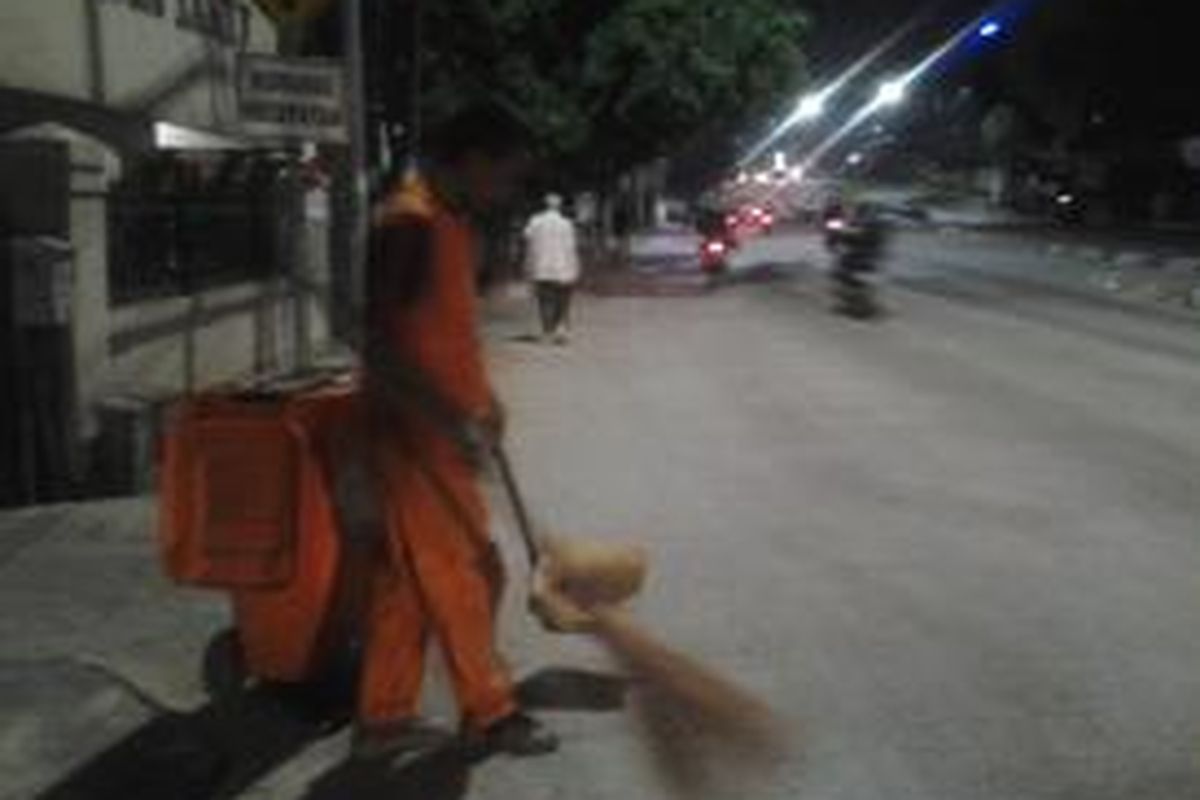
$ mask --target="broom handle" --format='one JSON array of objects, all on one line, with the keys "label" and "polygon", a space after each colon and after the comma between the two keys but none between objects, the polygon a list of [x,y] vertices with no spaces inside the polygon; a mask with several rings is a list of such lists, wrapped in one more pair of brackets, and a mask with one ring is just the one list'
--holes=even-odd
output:
[{"label": "broom handle", "polygon": [[540,557],[540,551],[529,514],[522,493],[506,451],[501,443],[497,441],[492,444],[492,453],[499,470],[504,488],[512,508],[531,569],[536,568]]}]

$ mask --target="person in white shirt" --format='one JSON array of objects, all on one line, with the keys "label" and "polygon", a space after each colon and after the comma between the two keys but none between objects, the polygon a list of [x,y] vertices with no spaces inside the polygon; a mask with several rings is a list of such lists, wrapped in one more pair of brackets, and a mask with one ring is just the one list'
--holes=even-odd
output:
[{"label": "person in white shirt", "polygon": [[524,232],[527,273],[534,286],[544,338],[563,345],[567,342],[570,307],[573,289],[580,276],[580,268],[574,224],[561,212],[562,202],[560,195],[550,194],[545,197],[545,209],[531,218]]}]

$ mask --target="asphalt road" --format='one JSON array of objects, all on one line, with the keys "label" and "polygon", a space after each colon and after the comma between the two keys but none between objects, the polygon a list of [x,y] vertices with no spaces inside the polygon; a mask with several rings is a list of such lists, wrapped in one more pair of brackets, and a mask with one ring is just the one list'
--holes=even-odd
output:
[{"label": "asphalt road", "polygon": [[[759,695],[787,723],[793,746],[779,762],[747,759],[643,681],[613,695],[614,662],[593,640],[546,635],[523,613],[523,572],[511,524],[496,497],[496,524],[513,572],[501,638],[518,675],[542,677],[543,702],[567,708],[542,712],[565,739],[560,753],[530,762],[494,759],[473,767],[437,756],[384,767],[347,763],[345,733],[324,738],[259,717],[238,724],[233,749],[254,751],[240,798],[368,800],[635,800],[683,797],[851,800],[1179,800],[1200,797],[1200,341],[1195,317],[1116,302],[1027,240],[928,234],[903,237],[895,247],[887,293],[891,316],[876,325],[851,322],[828,314],[820,245],[801,235],[781,235],[754,243],[738,256],[744,279],[709,295],[583,297],[570,348],[522,342],[533,321],[525,301],[503,301],[491,329],[493,370],[511,411],[511,450],[540,523],[562,533],[641,541],[652,553],[651,579],[636,609],[646,627]],[[185,786],[168,795],[214,798],[188,776],[213,767],[192,749],[194,728],[212,730],[211,710],[148,717],[158,703],[178,710],[198,705],[197,654],[225,613],[220,597],[168,587],[154,561],[150,499],[15,518],[20,547],[4,563],[0,694],[19,723],[0,726],[0,755],[15,753],[39,768],[23,785],[46,785],[45,772],[139,724],[139,733],[106,759],[87,762],[101,783],[119,770],[141,787],[148,753],[155,778]],[[429,714],[453,720],[442,669],[433,665]],[[153,697],[142,701],[109,680],[116,674]]]},{"label": "asphalt road", "polygon": [[[1200,335],[1195,321],[1118,303],[1048,276],[1030,244],[926,235],[901,239],[894,252],[890,318],[878,325],[855,324],[827,314],[818,246],[804,237],[782,236],[749,246],[740,262],[780,264],[786,278],[697,298],[606,300],[583,308],[577,344],[565,351],[510,347],[500,352],[518,446],[536,504],[556,527],[642,537],[654,552],[654,580],[640,607],[643,618],[669,638],[755,688],[799,730],[801,746],[794,759],[739,796],[794,798],[1032,798],[1089,800],[1200,797],[1200,384]],[[561,756],[571,778],[547,783],[541,765],[496,768],[478,784],[478,797],[663,797],[663,762],[649,757],[631,722],[581,721]],[[684,762],[720,777],[722,760],[702,751]]]}]

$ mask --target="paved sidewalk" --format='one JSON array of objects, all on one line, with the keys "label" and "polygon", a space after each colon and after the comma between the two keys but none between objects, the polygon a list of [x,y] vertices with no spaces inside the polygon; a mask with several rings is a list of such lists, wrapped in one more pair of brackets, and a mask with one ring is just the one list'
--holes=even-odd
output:
[{"label": "paved sidewalk", "polygon": [[203,703],[197,672],[202,649],[209,634],[223,623],[224,611],[217,596],[175,589],[160,574],[153,547],[154,503],[146,497],[2,512],[0,516],[0,701],[0,798],[28,798],[167,708],[187,709]]},{"label": "paved sidewalk", "polygon": [[[201,666],[208,641],[230,623],[227,602],[222,593],[180,588],[170,583],[160,568],[156,537],[156,497],[146,496],[0,511],[0,768],[0,800],[24,800],[44,796],[49,800],[112,800],[144,796],[148,800],[321,797],[371,800],[379,795],[347,788],[362,785],[396,787],[442,780],[438,765],[407,777],[362,775],[339,767],[347,753],[348,738],[314,725],[313,699],[262,695],[234,720],[212,704],[202,685]],[[506,547],[514,587],[507,599],[505,638],[519,675],[534,678],[523,685],[534,701],[562,705],[596,703],[595,692],[611,694],[612,663],[592,645],[543,635],[523,610],[524,567],[500,497],[493,496],[496,534]],[[484,333],[499,346],[517,347],[532,318],[525,297],[510,290],[488,299]],[[432,655],[424,707],[436,719],[453,721],[456,715],[443,665]],[[555,725],[570,738],[581,725],[568,717]],[[503,359],[495,359],[494,375],[505,381],[508,370]],[[467,768],[451,763],[445,774],[457,779]],[[443,797],[402,792],[396,796]]]}]

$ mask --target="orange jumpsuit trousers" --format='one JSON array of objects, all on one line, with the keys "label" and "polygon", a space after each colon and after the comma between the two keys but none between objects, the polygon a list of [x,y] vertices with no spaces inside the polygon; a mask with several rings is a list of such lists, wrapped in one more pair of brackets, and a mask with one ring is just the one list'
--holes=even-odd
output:
[{"label": "orange jumpsuit trousers", "polygon": [[[437,427],[414,412],[388,422],[368,422],[366,430],[377,492],[386,514],[386,556],[375,561],[366,620],[365,657],[359,696],[359,721],[367,726],[411,718],[417,714],[427,638],[432,633],[443,649],[465,726],[480,730],[517,709],[512,683],[494,648],[494,626],[500,579],[499,563],[488,534],[487,512],[475,471]],[[430,285],[420,303],[375,320],[400,362],[415,367],[465,417],[478,419],[493,403],[477,330],[473,234],[466,223],[419,181],[395,193],[384,206],[382,224],[390,218],[418,219],[428,228],[433,243]],[[386,269],[404,269],[404,264],[384,265]],[[381,415],[366,411],[368,421]]]}]

